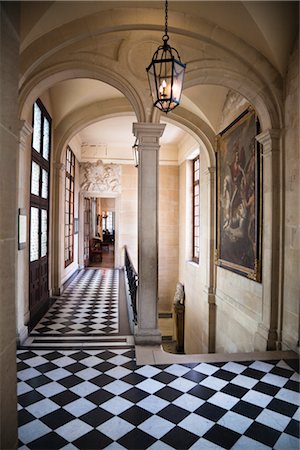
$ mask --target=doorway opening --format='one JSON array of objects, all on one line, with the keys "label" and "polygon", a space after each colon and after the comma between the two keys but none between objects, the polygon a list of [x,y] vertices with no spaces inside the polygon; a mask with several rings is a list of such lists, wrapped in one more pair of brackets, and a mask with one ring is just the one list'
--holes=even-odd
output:
[{"label": "doorway opening", "polygon": [[114,268],[115,242],[115,198],[96,197],[94,198],[85,199],[84,228],[84,246],[85,252],[84,265],[88,267]]}]

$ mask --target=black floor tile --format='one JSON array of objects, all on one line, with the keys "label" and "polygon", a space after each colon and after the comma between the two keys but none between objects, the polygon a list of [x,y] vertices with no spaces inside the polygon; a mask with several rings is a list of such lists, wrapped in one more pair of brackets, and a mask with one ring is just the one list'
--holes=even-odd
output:
[{"label": "black floor tile", "polygon": [[294,415],[298,408],[296,405],[286,402],[275,398],[268,404],[267,409],[269,409],[284,415],[291,417]]},{"label": "black floor tile", "polygon": [[135,426],[139,425],[150,417],[152,416],[152,414],[144,409],[139,407],[135,405],[130,408],[119,415],[120,417]]},{"label": "black floor tile", "polygon": [[25,409],[21,409],[23,410],[18,411],[18,426],[20,427],[25,424],[34,420],[35,420],[35,417]]},{"label": "black floor tile", "polygon": [[89,381],[94,384],[100,387],[102,387],[116,380],[114,378],[109,376],[105,374],[102,374],[90,380]]},{"label": "black floor tile", "polygon": [[234,384],[229,383],[221,389],[221,392],[225,393],[232,396],[239,398],[242,398],[248,391],[248,389],[242,387]]},{"label": "black floor tile", "polygon": [[79,396],[69,390],[65,390],[67,391],[62,392],[51,397],[52,402],[53,401],[61,407],[66,405],[74,401],[79,398],[81,398]]},{"label": "black floor tile", "polygon": [[265,372],[264,372],[254,369],[248,367],[245,371],[242,372],[242,375],[245,376],[259,380],[264,376],[265,376]]},{"label": "black floor tile", "polygon": [[148,434],[137,428],[135,428],[117,441],[119,444],[130,450],[142,450],[146,449],[152,445],[152,444],[157,440]]},{"label": "black floor tile", "polygon": [[253,390],[260,392],[267,395],[274,396],[275,396],[280,389],[280,388],[274,385],[260,381],[253,387]]},{"label": "black floor tile", "polygon": [[133,403],[137,403],[147,397],[149,394],[144,391],[139,389],[139,388],[134,387],[119,395],[122,397],[132,402]]},{"label": "black floor tile", "polygon": [[189,411],[172,404],[170,404],[159,412],[158,411],[157,415],[173,423],[177,424],[190,414]]},{"label": "black floor tile", "polygon": [[34,388],[37,388],[41,386],[49,383],[54,381],[44,375],[40,375],[40,376],[35,377],[27,381],[27,384]]},{"label": "black floor tile", "polygon": [[152,377],[155,380],[165,384],[168,384],[175,380],[177,378],[176,376],[166,372],[161,372]]},{"label": "black floor tile", "polygon": [[234,431],[216,424],[206,433],[205,433],[203,437],[211,442],[220,446],[226,449],[231,449],[233,446],[241,436],[240,434]]},{"label": "black floor tile", "polygon": [[[300,426],[299,421],[292,419],[289,423],[284,432],[293,436],[299,439],[300,439]],[[300,444],[299,442],[299,446],[300,448]]]},{"label": "black floor tile", "polygon": [[182,377],[194,382],[199,383],[206,378],[207,378],[207,375],[201,373],[194,370],[191,370],[182,376]]},{"label": "black floor tile", "polygon": [[54,430],[63,425],[73,420],[75,418],[70,413],[65,410],[61,408],[57,410],[42,417],[40,420],[53,430]]},{"label": "black floor tile", "polygon": [[262,411],[264,409],[256,405],[251,404],[242,400],[241,400],[231,409],[232,411],[245,416],[252,419],[256,419],[256,418]]},{"label": "black floor tile", "polygon": [[18,403],[24,407],[28,406],[39,401],[44,399],[44,396],[40,394],[40,393],[33,390],[27,393],[23,394],[18,397]]},{"label": "black floor tile", "polygon": [[245,435],[253,439],[271,447],[273,447],[280,435],[280,432],[274,429],[268,427],[262,424],[255,422],[253,422],[247,430],[246,429]]},{"label": "black floor tile", "polygon": [[[122,378],[122,382],[123,381],[130,384],[134,385],[138,384],[146,379],[147,378],[137,373],[131,373]],[[152,377],[155,379],[158,379],[154,377]]]},{"label": "black floor tile", "polygon": [[237,376],[236,375],[236,374],[223,369],[221,369],[219,370],[213,374],[214,377],[219,378],[223,380],[230,381]]},{"label": "black floor tile", "polygon": [[165,435],[161,438],[161,441],[165,442],[167,444],[176,449],[189,449],[199,438],[199,437],[192,433],[180,427],[177,426],[171,430]]},{"label": "black floor tile", "polygon": [[208,403],[204,403],[204,404],[200,406],[197,410],[194,411],[194,413],[206,418],[212,421],[217,422],[227,411],[227,410],[218,406]]},{"label": "black floor tile", "polygon": [[107,421],[113,417],[114,417],[113,414],[112,414],[105,410],[101,408],[96,408],[80,417],[80,421],[81,420],[87,423],[95,428],[99,426],[101,424]]},{"label": "black floor tile", "polygon": [[83,382],[84,381],[80,378],[74,375],[70,375],[70,376],[64,378],[60,380],[59,381],[60,384],[69,389],[70,388],[74,386]]},{"label": "black floor tile", "polygon": [[299,392],[300,390],[300,383],[292,380],[289,380],[284,386],[285,389],[294,390],[292,391]]},{"label": "black floor tile", "polygon": [[292,368],[291,370],[290,370],[279,367],[273,367],[275,368],[271,369],[270,373],[289,379],[293,374]]},{"label": "black floor tile", "polygon": [[69,366],[64,367],[64,369],[69,371],[70,372],[75,373],[80,371],[86,369],[86,366],[80,363],[76,362],[76,363],[68,365]]},{"label": "black floor tile", "polygon": [[166,386],[155,393],[155,395],[166,400],[170,402],[172,402],[182,395],[182,392],[179,391],[170,387]]},{"label": "black floor tile", "polygon": [[49,363],[45,363],[41,365],[35,367],[35,369],[42,373],[44,373],[57,369],[57,366],[54,364],[50,362]]},{"label": "black floor tile", "polygon": [[188,393],[204,400],[208,400],[213,395],[217,392],[213,390],[204,386],[199,385],[192,388]]},{"label": "black floor tile", "polygon": [[74,445],[80,449],[88,450],[101,449],[105,448],[107,446],[114,441],[108,437],[97,430],[93,430],[78,439],[73,442],[73,446]]},{"label": "black floor tile", "polygon": [[54,432],[51,432],[35,440],[28,444],[27,445],[30,449],[34,450],[46,450],[51,449],[56,450],[61,448],[68,444],[69,443],[65,439]]},{"label": "black floor tile", "polygon": [[114,397],[114,395],[107,391],[100,389],[99,390],[92,393],[85,397],[88,400],[92,402],[97,405],[100,405]]}]

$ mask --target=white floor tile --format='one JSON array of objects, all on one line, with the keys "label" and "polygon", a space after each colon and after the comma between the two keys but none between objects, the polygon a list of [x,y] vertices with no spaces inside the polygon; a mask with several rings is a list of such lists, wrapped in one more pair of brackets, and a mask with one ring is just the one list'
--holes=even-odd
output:
[{"label": "white floor tile", "polygon": [[230,381],[232,383],[245,388],[250,389],[257,384],[259,380],[249,377],[242,375],[238,375]]},{"label": "white floor tile", "polygon": [[151,395],[138,402],[137,405],[138,406],[154,414],[158,412],[164,408],[169,405],[169,402],[153,395]]},{"label": "white floor tile", "polygon": [[63,408],[72,414],[76,417],[80,417],[82,415],[92,410],[93,409],[97,406],[93,403],[83,398],[80,398],[64,406]]},{"label": "white floor tile", "polygon": [[30,368],[19,371],[17,375],[19,380],[25,381],[30,379],[41,375],[41,373],[35,369],[33,368]]},{"label": "white floor tile", "polygon": [[120,380],[117,380],[104,386],[103,389],[115,395],[119,395],[127,391],[132,388],[132,385],[131,385]]},{"label": "white floor tile", "polygon": [[228,428],[241,434],[245,432],[253,422],[253,420],[241,415],[237,414],[236,413],[232,411],[228,411],[224,416],[219,419],[218,424],[226,428]]},{"label": "white floor tile", "polygon": [[258,370],[266,373],[273,369],[274,365],[261,361],[254,361],[249,367],[252,369]]},{"label": "white floor tile", "polygon": [[214,426],[215,422],[193,413],[192,413],[185,418],[177,425],[195,434],[198,436],[203,436],[208,430]]},{"label": "white floor tile", "polygon": [[219,368],[209,364],[203,363],[201,363],[192,370],[194,370],[198,372],[202,373],[206,375],[211,375],[217,371],[219,370]]},{"label": "white floor tile", "polygon": [[71,391],[78,395],[82,397],[84,397],[98,390],[100,388],[88,381],[83,381],[85,382],[76,385],[69,389]]},{"label": "white floor tile", "polygon": [[50,397],[55,395],[66,390],[66,388],[60,384],[54,381],[45,385],[41,386],[38,388],[36,390],[46,397]]},{"label": "white floor tile", "polygon": [[190,368],[176,364],[174,364],[169,367],[165,369],[165,372],[172,374],[176,376],[182,376],[191,370]]},{"label": "white floor tile", "polygon": [[169,431],[175,427],[175,424],[170,422],[167,420],[155,415],[152,416],[138,426],[138,428],[152,436],[156,438],[157,439],[159,439],[169,432]]},{"label": "white floor tile", "polygon": [[113,414],[117,415],[121,413],[129,408],[133,405],[133,403],[127,400],[120,397],[115,397],[100,405],[100,407],[104,409]]},{"label": "white floor tile", "polygon": [[47,373],[47,377],[55,381],[57,381],[71,375],[72,374],[68,371],[62,368],[58,368],[48,372]]},{"label": "white floor tile", "polygon": [[282,387],[287,383],[288,379],[274,374],[269,373],[262,377],[261,380],[262,382],[270,384],[278,387]]},{"label": "white floor tile", "polygon": [[146,365],[137,369],[135,372],[145,377],[152,377],[156,375],[161,372],[161,370],[155,367],[147,365]]},{"label": "white floor tile", "polygon": [[275,396],[275,398],[297,405],[297,406],[300,405],[300,394],[297,392],[282,388]]},{"label": "white floor tile", "polygon": [[[232,450],[270,450],[270,447],[263,444],[257,441],[246,436],[243,436],[233,445]],[[288,450],[288,448],[283,449],[283,448],[280,450]]]},{"label": "white floor tile", "polygon": [[256,419],[256,422],[258,422],[277,430],[283,432],[290,421],[290,417],[285,416],[276,412],[266,409],[264,409],[259,415]]},{"label": "white floor tile", "polygon": [[26,444],[52,431],[51,430],[51,429],[42,422],[37,419],[24,425],[20,427],[19,427],[18,431],[19,439],[25,444]]},{"label": "white floor tile", "polygon": [[76,377],[77,376],[87,381],[92,379],[100,375],[101,372],[93,368],[89,367],[89,368],[84,369],[76,373]]},{"label": "white floor tile", "polygon": [[198,384],[196,383],[191,381],[180,377],[168,384],[168,386],[178,390],[185,393],[189,391],[195,386]]},{"label": "white floor tile", "polygon": [[31,405],[26,408],[29,412],[37,418],[40,418],[58,409],[59,409],[59,405],[49,399],[44,399]]},{"label": "white floor tile", "polygon": [[270,403],[273,398],[273,397],[270,396],[256,391],[251,391],[250,389],[242,398],[242,400],[249,403],[260,406],[261,407],[265,407]]},{"label": "white floor tile", "polygon": [[198,408],[205,403],[205,401],[197,397],[193,396],[189,394],[183,394],[174,401],[172,402],[173,404],[182,408],[188,411],[193,412]]},{"label": "white floor tile", "polygon": [[201,381],[201,386],[204,386],[212,389],[218,391],[220,390],[228,384],[228,381],[223,380],[212,376],[208,376],[207,378]]},{"label": "white floor tile", "polygon": [[239,399],[237,398],[221,392],[218,392],[208,399],[208,402],[228,410],[232,408],[237,402],[238,404]]},{"label": "white floor tile", "polygon": [[162,383],[152,379],[147,379],[145,380],[135,386],[142,390],[143,390],[148,393],[153,394],[166,386]]},{"label": "white floor tile", "polygon": [[281,435],[274,446],[274,450],[299,450],[300,444],[299,446],[299,441],[296,437],[289,435],[285,433],[282,433]]},{"label": "white floor tile", "polygon": [[126,421],[119,417],[115,417],[98,426],[97,429],[98,430],[109,437],[114,440],[117,440],[135,428],[134,426]]},{"label": "white floor tile", "polygon": [[57,434],[58,434],[62,437],[70,442],[72,442],[87,433],[93,429],[93,427],[92,427],[86,423],[78,419],[75,419],[62,426],[55,430]]},{"label": "white floor tile", "polygon": [[131,371],[123,367],[116,367],[112,369],[105,372],[106,374],[114,378],[118,379],[122,378],[130,373],[131,373]]},{"label": "white floor tile", "polygon": [[17,383],[17,395],[21,395],[28,392],[33,390],[33,388],[25,382],[23,381]]}]

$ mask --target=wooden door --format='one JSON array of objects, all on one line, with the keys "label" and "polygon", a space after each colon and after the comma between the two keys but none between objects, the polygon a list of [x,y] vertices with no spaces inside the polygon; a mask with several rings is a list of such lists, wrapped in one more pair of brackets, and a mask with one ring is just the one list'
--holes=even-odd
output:
[{"label": "wooden door", "polygon": [[30,199],[30,241],[29,284],[29,302],[30,316],[29,329],[31,330],[39,320],[48,308],[49,302],[48,271],[48,251],[49,207],[50,153],[51,120],[47,112],[39,100],[34,104],[33,113],[33,128],[32,149],[31,172]]},{"label": "wooden door", "polygon": [[90,210],[91,206],[91,202],[90,198],[84,198],[84,265],[85,267],[89,265],[89,251],[90,231],[90,218],[91,212]]}]

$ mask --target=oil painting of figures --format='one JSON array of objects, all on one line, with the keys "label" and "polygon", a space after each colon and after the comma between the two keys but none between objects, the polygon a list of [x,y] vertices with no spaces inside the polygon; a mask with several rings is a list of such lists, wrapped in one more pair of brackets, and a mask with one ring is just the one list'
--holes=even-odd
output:
[{"label": "oil painting of figures", "polygon": [[219,135],[217,155],[218,190],[217,245],[217,261],[219,265],[258,281],[260,280],[261,215],[261,154],[260,147],[255,138],[258,133],[258,122],[253,110],[248,110]]}]

